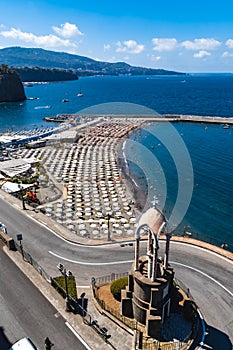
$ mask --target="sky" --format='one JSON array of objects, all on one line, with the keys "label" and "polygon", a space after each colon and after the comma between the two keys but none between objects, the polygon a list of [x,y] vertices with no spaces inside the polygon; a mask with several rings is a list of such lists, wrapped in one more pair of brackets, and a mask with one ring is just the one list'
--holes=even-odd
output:
[{"label": "sky", "polygon": [[159,0],[148,0],[144,1],[132,0],[45,0],[26,1],[20,0],[0,0],[0,48],[15,46],[28,47],[38,47],[49,50],[66,52],[92,58],[100,61],[115,62],[123,61],[131,65],[172,70],[191,73],[197,72],[233,72],[233,0],[227,0],[194,0]]}]

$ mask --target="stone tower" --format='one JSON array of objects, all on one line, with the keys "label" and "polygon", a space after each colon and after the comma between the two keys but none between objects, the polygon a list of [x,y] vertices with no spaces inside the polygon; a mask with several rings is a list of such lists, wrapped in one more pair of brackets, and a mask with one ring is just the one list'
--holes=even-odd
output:
[{"label": "stone tower", "polygon": [[[121,301],[121,311],[122,315],[134,319],[146,327],[146,336],[158,339],[161,337],[162,326],[166,318],[170,312],[171,296],[174,274],[173,270],[169,265],[169,250],[171,234],[166,233],[166,246],[163,258],[159,258],[158,254],[159,246],[159,237],[161,232],[165,233],[166,224],[166,220],[159,210],[152,208],[142,215],[135,235],[136,242],[135,245],[135,258],[128,276],[128,285],[126,289],[122,290]],[[139,257],[140,243],[140,239],[142,232],[148,234],[147,245],[147,255]]]}]

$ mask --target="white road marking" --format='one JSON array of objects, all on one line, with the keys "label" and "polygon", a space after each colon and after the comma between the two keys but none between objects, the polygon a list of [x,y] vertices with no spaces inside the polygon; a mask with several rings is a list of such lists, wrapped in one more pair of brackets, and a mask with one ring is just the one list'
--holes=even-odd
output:
[{"label": "white road marking", "polygon": [[26,216],[29,218],[34,221],[41,226],[47,229],[48,230],[58,238],[67,243],[73,245],[78,245],[78,243],[71,242],[62,237],[50,228],[48,227],[50,226],[48,226],[40,221],[39,221],[34,218],[30,216]]},{"label": "white road marking", "polygon": [[191,244],[190,243],[182,242],[172,241],[171,239],[171,244],[185,245],[192,248],[204,251],[205,252],[215,256],[224,260],[233,265],[233,260],[228,259],[228,258],[217,253],[202,247]]},{"label": "white road marking", "polygon": [[172,261],[169,263],[182,266],[197,272],[201,274],[209,279],[215,283],[223,289],[231,296],[233,297],[233,293],[229,290],[223,285],[215,279],[207,274],[197,269],[181,263],[176,262],[172,262]]},{"label": "white road marking", "polygon": [[132,260],[125,261],[107,262],[90,262],[86,262],[74,260],[66,258],[55,253],[51,251],[49,251],[49,255],[50,254],[54,256],[59,258],[60,259],[73,263],[83,265],[97,266],[112,265],[124,264],[128,263],[132,263],[134,261]]},{"label": "white road marking", "polygon": [[[82,244],[75,242],[70,241],[62,237],[42,222],[37,220],[30,216],[26,216],[35,222],[48,230],[58,238],[70,245],[87,247],[100,249],[99,248],[106,248],[115,246],[115,247],[121,243],[134,243],[135,241],[134,239],[124,242],[108,243],[99,245],[99,244],[94,245]],[[224,260],[233,265],[233,261],[221,255],[207,249],[189,243],[181,242],[171,241],[172,244],[185,245],[186,245],[193,248],[201,250],[213,255]],[[146,243],[146,241],[141,241],[141,244]],[[166,239],[162,239],[163,242]]]},{"label": "white road marking", "polygon": [[92,350],[89,346],[84,340],[75,330],[68,322],[65,322],[65,324],[78,339],[86,348],[88,350]]},{"label": "white road marking", "polygon": [[[207,274],[197,269],[181,263],[175,262],[170,262],[173,264],[182,266],[197,272],[201,274],[215,283],[223,289],[231,296],[233,297],[233,293],[229,290],[223,285],[215,279]],[[199,309],[198,308],[198,312],[201,319],[202,329],[203,329],[202,338],[198,350],[201,350],[205,344],[205,339],[206,331],[204,319]]]},{"label": "white road marking", "polygon": [[[87,247],[94,248],[98,248],[96,249],[103,248],[114,247],[119,246],[121,242],[113,243],[100,244],[88,244],[81,244],[83,243],[69,241],[69,240],[64,238],[54,231],[48,226],[42,222],[37,220],[34,218],[30,216],[26,216],[35,222],[48,230],[54,235],[58,238],[70,245],[79,246],[87,248]],[[135,240],[133,239],[126,242],[122,242],[126,244],[130,243],[134,243]]]}]

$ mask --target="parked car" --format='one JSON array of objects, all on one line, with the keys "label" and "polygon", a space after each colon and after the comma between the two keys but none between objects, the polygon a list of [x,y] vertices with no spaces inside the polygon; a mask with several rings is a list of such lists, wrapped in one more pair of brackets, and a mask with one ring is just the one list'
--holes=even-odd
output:
[{"label": "parked car", "polygon": [[25,337],[21,339],[14,343],[10,349],[8,350],[38,350],[31,340],[29,338]]}]

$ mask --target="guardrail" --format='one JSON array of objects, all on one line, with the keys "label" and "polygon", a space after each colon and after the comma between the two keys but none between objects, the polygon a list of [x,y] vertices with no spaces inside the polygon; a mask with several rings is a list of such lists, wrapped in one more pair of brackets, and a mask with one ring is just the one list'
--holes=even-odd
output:
[{"label": "guardrail", "polygon": [[174,236],[183,237],[187,237],[195,239],[203,242],[208,243],[215,246],[223,249],[227,251],[229,251],[233,253],[233,244],[230,243],[219,239],[215,237],[206,235],[196,232],[190,231],[192,232],[185,232],[181,234],[174,232]]}]

